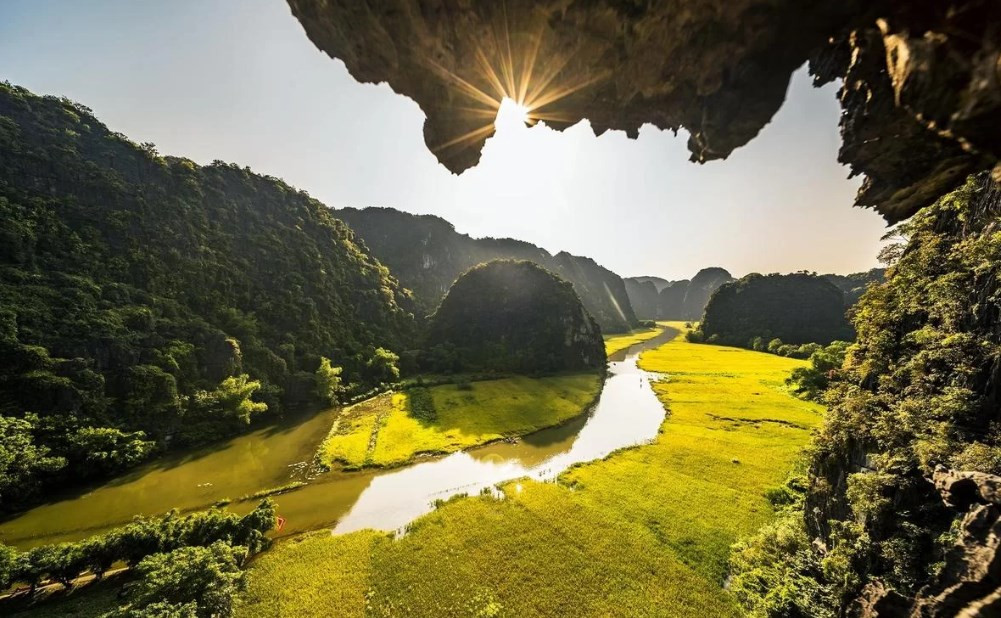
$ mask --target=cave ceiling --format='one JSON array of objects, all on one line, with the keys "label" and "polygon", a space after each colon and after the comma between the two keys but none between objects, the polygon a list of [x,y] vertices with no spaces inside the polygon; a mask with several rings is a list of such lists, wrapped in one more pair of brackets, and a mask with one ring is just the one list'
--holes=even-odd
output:
[{"label": "cave ceiling", "polygon": [[356,81],[388,84],[393,90],[416,101],[425,114],[425,144],[445,167],[457,174],[476,165],[502,99],[509,98],[529,109],[530,122],[542,121],[559,131],[587,118],[596,134],[618,129],[635,138],[642,124],[688,133],[691,159],[700,163],[723,158],[753,139],[783,105],[792,73],[807,62],[817,84],[837,81],[842,108],[840,161],[865,178],[855,204],[877,210],[891,223],[905,218],[960,183],[970,173],[995,167],[1001,154],[1001,1],[888,2],[775,0],[287,0],[311,41],[330,57],[342,60]]}]

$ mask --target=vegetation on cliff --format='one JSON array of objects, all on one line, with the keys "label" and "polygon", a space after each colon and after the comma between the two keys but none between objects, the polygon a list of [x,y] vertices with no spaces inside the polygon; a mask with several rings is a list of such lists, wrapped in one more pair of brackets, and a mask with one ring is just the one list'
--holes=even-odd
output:
[{"label": "vegetation on cliff", "polygon": [[[322,204],[277,179],[219,162],[203,167],[183,158],[161,157],[151,144],[137,145],[102,125],[87,108],[67,100],[34,95],[23,88],[0,83],[0,509],[16,508],[46,485],[71,483],[131,466],[159,447],[202,441],[237,431],[257,415],[278,414],[290,406],[327,404],[332,398],[330,372],[341,366],[344,388],[362,390],[393,378],[392,357],[383,348],[400,349],[413,334],[407,296],[387,271]],[[324,376],[317,376],[325,358],[333,360]]]},{"label": "vegetation on cliff", "polygon": [[1001,211],[1001,193],[982,176],[925,208],[895,231],[904,239],[883,252],[890,265],[884,282],[868,289],[855,309],[854,323],[858,336],[824,396],[831,409],[811,450],[809,488],[785,523],[788,534],[765,530],[742,549],[737,581],[747,605],[768,615],[835,615],[855,599],[866,584],[877,582],[904,597],[912,596],[939,573],[956,514],[945,509],[927,479],[937,465],[997,474],[1001,471],[1001,434],[998,430],[999,373],[1001,346],[997,325],[1001,311],[1001,290],[998,283],[1001,264],[1001,239],[996,230]]},{"label": "vegetation on cliff", "polygon": [[426,347],[432,360],[435,370],[513,372],[530,374],[603,369],[606,359],[604,345],[599,327],[583,306],[571,285],[533,262],[525,261],[496,260],[473,268],[456,280],[430,320]]},{"label": "vegetation on cliff", "polygon": [[427,313],[433,311],[454,281],[471,267],[496,259],[512,259],[532,261],[553,272],[572,284],[581,301],[605,332],[624,332],[639,326],[623,281],[618,275],[587,258],[563,252],[553,255],[541,248],[526,242],[512,239],[474,238],[456,231],[451,223],[433,215],[415,215],[388,208],[345,208],[335,211],[335,215],[348,223],[377,258],[390,269],[403,285],[414,292],[415,298]]}]

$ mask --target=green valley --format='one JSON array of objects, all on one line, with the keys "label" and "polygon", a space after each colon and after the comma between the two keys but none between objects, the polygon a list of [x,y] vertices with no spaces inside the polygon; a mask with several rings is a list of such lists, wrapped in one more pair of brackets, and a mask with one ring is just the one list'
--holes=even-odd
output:
[{"label": "green valley", "polygon": [[0,615],[55,618],[302,618],[990,618],[1001,613],[1001,16],[997,0],[894,1],[232,0],[159,2],[10,0],[0,3]]},{"label": "green valley", "polygon": [[[249,572],[249,587],[238,608],[241,615],[321,616],[330,607],[339,607],[345,616],[382,615],[574,615],[695,616],[740,614],[735,601],[722,587],[731,544],[771,519],[774,511],[764,494],[784,481],[821,416],[821,408],[790,396],[782,382],[801,361],[726,347],[691,344],[677,337],[642,356],[641,367],[664,374],[654,390],[669,413],[653,443],[617,452],[600,461],[580,465],[562,474],[555,484],[513,480],[502,485],[503,499],[488,495],[457,499],[416,521],[400,539],[366,531],[339,536],[319,534],[284,543],[255,561]],[[311,565],[328,565],[318,573]]]}]

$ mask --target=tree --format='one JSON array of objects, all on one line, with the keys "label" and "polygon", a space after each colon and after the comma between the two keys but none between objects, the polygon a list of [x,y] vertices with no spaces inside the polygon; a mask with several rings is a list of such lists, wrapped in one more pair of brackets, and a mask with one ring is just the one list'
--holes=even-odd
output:
[{"label": "tree", "polygon": [[320,400],[330,405],[335,405],[339,402],[339,398],[342,391],[341,379],[342,367],[333,367],[329,358],[321,357],[319,366],[315,374],[316,384],[316,393]]},{"label": "tree", "polygon": [[849,342],[835,341],[829,345],[816,350],[809,356],[810,366],[795,369],[786,381],[799,396],[810,400],[819,400],[837,371],[842,367],[849,346]]},{"label": "tree", "polygon": [[253,415],[267,410],[267,404],[260,402],[254,402],[251,398],[261,386],[261,381],[251,380],[245,373],[237,376],[231,376],[224,379],[214,391],[201,391],[196,396],[199,408],[210,415],[225,419],[235,419],[245,424],[249,423]]},{"label": "tree", "polygon": [[40,475],[57,471],[66,465],[66,460],[60,457],[50,457],[48,448],[35,443],[32,431],[34,424],[38,421],[37,416],[30,414],[22,418],[0,416],[0,506],[7,506],[11,499],[31,493],[36,489]]},{"label": "tree", "polygon": [[6,590],[13,582],[14,578],[17,573],[18,559],[18,554],[15,549],[0,542],[0,590]]},{"label": "tree", "polygon": [[191,616],[224,618],[232,615],[234,595],[243,588],[244,575],[240,567],[246,556],[246,548],[230,546],[220,540],[207,547],[183,547],[167,553],[159,553],[148,556],[141,561],[136,568],[139,579],[128,591],[129,607],[121,609],[132,615],[149,616]]},{"label": "tree", "polygon": [[390,383],[399,380],[400,374],[398,367],[399,356],[391,351],[381,347],[375,349],[366,366],[366,372],[370,381],[377,383]]}]

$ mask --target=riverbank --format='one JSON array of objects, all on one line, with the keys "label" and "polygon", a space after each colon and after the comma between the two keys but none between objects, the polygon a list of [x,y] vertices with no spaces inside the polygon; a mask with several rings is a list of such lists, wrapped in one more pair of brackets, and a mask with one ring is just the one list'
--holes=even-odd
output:
[{"label": "riverbank", "polygon": [[664,332],[665,328],[663,324],[659,324],[655,327],[634,329],[628,333],[610,335],[604,336],[606,354],[610,357],[634,345],[651,339]]},{"label": "riverbank", "polygon": [[539,378],[517,377],[415,388],[383,394],[343,409],[317,452],[318,461],[328,467],[339,465],[349,470],[370,467],[394,467],[408,464],[420,457],[446,454],[528,434],[564,423],[583,414],[593,404],[601,390],[602,378],[601,374],[574,374]]},{"label": "riverbank", "polygon": [[502,485],[505,499],[484,495],[451,501],[413,522],[401,539],[369,530],[336,536],[323,532],[282,544],[260,557],[248,572],[248,589],[239,604],[240,615],[326,616],[334,608],[343,616],[436,615],[627,615],[716,616],[739,615],[739,608],[722,586],[731,543],[756,529],[773,515],[764,491],[782,483],[822,412],[821,407],[798,400],[786,392],[781,382],[800,361],[739,349],[693,344],[679,337],[641,356],[641,367],[667,373],[653,389],[670,413],[653,443],[620,451],[599,461],[580,465],[560,475],[559,482],[511,481]]}]

